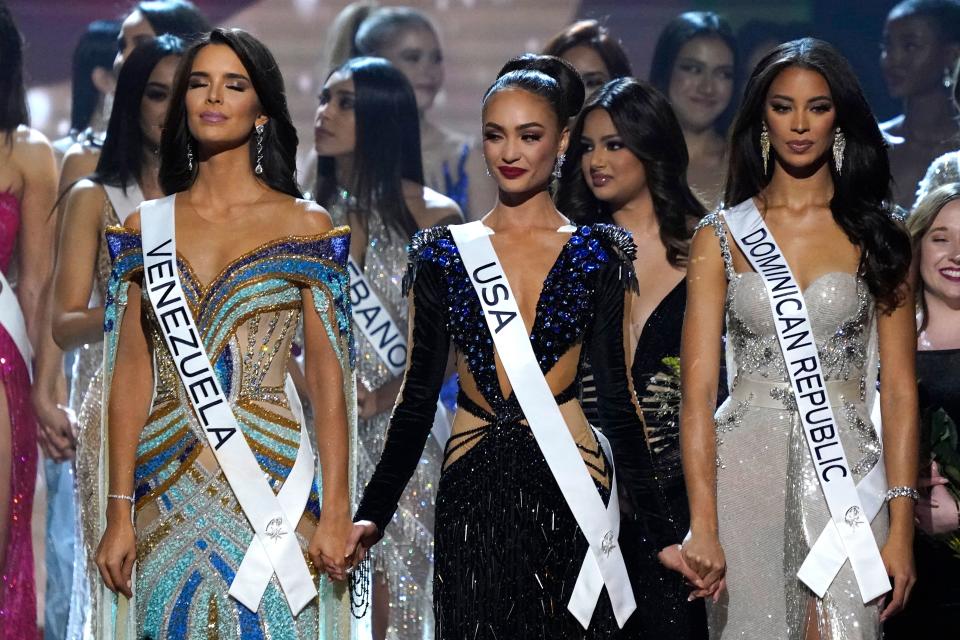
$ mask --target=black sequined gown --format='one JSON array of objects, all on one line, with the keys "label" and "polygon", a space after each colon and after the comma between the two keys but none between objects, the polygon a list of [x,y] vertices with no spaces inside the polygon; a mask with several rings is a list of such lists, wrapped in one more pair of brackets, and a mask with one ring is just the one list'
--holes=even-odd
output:
[{"label": "black sequined gown", "polygon": [[[419,232],[412,241],[407,286],[412,288],[413,325],[410,358],[400,401],[394,410],[382,457],[365,492],[355,518],[374,521],[381,530],[387,525],[429,435],[450,342],[469,375],[461,383],[458,419],[477,426],[458,428],[456,420],[445,454],[436,507],[434,603],[438,637],[442,640],[485,639],[593,639],[617,637],[618,631],[605,590],[586,631],[565,608],[588,548],[513,395],[505,398],[499,386],[492,343],[478,300],[446,227]],[[579,228],[568,240],[544,282],[531,337],[534,352],[546,376],[564,354],[582,345],[579,363],[588,357],[608,365],[595,371],[601,416],[614,449],[642,433],[637,410],[630,397],[623,355],[624,286],[635,286],[632,269],[633,242],[622,230],[606,225]],[[568,424],[601,496],[608,501],[610,469],[590,428],[577,432]],[[580,365],[572,384],[555,396],[562,408],[576,402]],[[620,478],[650,472],[629,464],[616,467]],[[465,385],[494,411],[487,411],[463,389]]]}]

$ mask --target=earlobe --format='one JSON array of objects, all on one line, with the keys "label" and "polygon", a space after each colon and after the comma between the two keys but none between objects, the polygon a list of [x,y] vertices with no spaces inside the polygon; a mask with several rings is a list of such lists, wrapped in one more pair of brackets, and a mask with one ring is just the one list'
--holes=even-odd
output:
[{"label": "earlobe", "polygon": [[111,71],[103,67],[96,67],[91,72],[91,82],[96,87],[97,91],[104,95],[109,94],[114,92],[116,87],[116,79]]}]

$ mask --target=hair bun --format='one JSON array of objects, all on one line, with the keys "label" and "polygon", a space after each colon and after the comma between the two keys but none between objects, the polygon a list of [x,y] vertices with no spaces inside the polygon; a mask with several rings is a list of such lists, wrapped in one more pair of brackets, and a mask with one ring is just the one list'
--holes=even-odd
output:
[{"label": "hair bun", "polygon": [[579,74],[571,64],[561,58],[553,56],[525,53],[510,60],[502,67],[497,76],[498,79],[511,72],[535,72],[543,74],[555,80],[559,86],[563,97],[563,109],[565,118],[570,118],[578,114],[582,108],[586,97],[584,84]]}]

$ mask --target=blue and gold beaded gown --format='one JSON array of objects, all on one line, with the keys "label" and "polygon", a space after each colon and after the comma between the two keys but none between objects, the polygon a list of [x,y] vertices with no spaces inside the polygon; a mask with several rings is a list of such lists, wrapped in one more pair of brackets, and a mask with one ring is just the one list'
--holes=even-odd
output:
[{"label": "blue and gold beaded gown", "polygon": [[[610,638],[618,629],[605,591],[586,631],[566,609],[588,546],[547,465],[515,396],[502,391],[494,348],[477,296],[446,226],[420,231],[411,243],[406,287],[412,292],[412,326],[408,365],[400,398],[393,414],[381,459],[366,489],[355,518],[374,522],[381,533],[387,527],[406,484],[413,473],[430,432],[449,346],[454,345],[460,379],[458,407],[439,482],[436,505],[434,602],[438,638],[443,640],[511,638]],[[625,287],[636,287],[631,263],[635,248],[628,234],[613,226],[597,225],[573,231],[544,281],[531,334],[532,347],[601,497],[608,501],[611,469],[577,401],[582,364],[587,355],[607,365],[596,370],[601,419],[615,451],[625,438],[643,438],[637,408],[632,399],[624,360],[623,329]],[[629,464],[616,467],[620,475],[640,473]]]},{"label": "blue and gold beaded gown", "polygon": [[[320,597],[294,617],[274,575],[255,613],[228,596],[229,587],[254,533],[209,448],[166,347],[148,298],[142,291],[142,321],[153,358],[154,398],[136,453],[135,484],[135,520],[137,555],[133,601],[104,593],[102,637],[133,639],[220,639],[313,638],[337,640],[353,638],[347,589],[319,578]],[[296,458],[300,430],[298,401],[286,384],[290,345],[303,309],[302,290],[311,290],[315,307],[342,366],[350,429],[351,477],[356,467],[354,363],[346,263],[349,245],[349,228],[339,227],[321,235],[288,237],[265,244],[231,261],[210,284],[201,283],[182,255],[177,260],[183,289],[224,392],[262,470],[275,492],[279,491]],[[112,379],[117,347],[130,282],[143,282],[143,259],[140,232],[113,226],[105,233],[113,264],[105,314],[104,407],[109,407],[109,392],[123,393],[123,381]],[[315,528],[321,508],[318,474],[296,533],[304,549]],[[101,496],[107,488],[108,427],[104,423],[101,450]]]}]

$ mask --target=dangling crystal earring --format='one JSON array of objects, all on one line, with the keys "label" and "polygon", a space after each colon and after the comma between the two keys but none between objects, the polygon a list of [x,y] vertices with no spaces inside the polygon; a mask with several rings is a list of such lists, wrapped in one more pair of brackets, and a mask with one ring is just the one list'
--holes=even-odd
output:
[{"label": "dangling crystal earring", "polygon": [[835,131],[832,149],[835,167],[838,174],[840,176],[843,162],[846,143],[845,136],[839,126]]},{"label": "dangling crystal earring", "polygon": [[264,124],[258,124],[255,128],[256,135],[257,157],[256,162],[255,173],[260,176],[263,172],[262,162],[263,158],[263,142]]},{"label": "dangling crystal earring", "polygon": [[565,155],[566,154],[562,153],[557,156],[555,166],[552,174],[554,178],[559,180],[562,176],[562,170],[565,159]]},{"label": "dangling crystal earring", "polygon": [[188,171],[192,172],[194,168],[193,160],[192,144],[188,142],[187,150]]},{"label": "dangling crystal earring", "polygon": [[766,176],[768,172],[768,164],[770,152],[770,142],[769,131],[765,122],[762,122],[762,127],[760,137],[760,144],[764,176]]},{"label": "dangling crystal earring", "polygon": [[944,88],[948,90],[953,87],[953,73],[949,67],[945,67],[942,81]]},{"label": "dangling crystal earring", "polygon": [[489,165],[485,163],[485,170],[486,174],[488,177],[492,177],[492,173],[491,173]]}]

